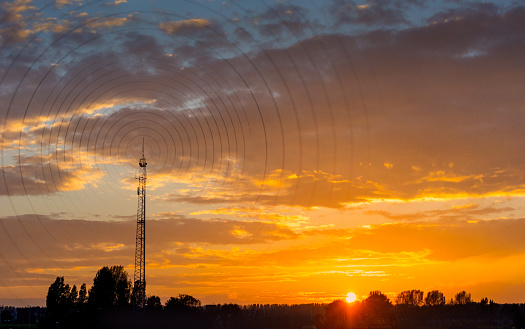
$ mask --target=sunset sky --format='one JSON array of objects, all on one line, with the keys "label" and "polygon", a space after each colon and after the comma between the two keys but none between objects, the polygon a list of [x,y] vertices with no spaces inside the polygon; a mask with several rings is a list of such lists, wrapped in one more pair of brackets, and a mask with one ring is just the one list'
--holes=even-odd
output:
[{"label": "sunset sky", "polygon": [[520,1],[398,0],[115,0],[11,0],[0,3],[0,305],[44,305],[47,289],[57,276],[65,276],[65,283],[90,286],[98,268],[122,264],[133,278],[139,161],[143,139],[147,164],[146,251],[147,295],[159,295],[164,303],[171,296],[190,294],[204,303],[322,303],[344,298],[352,291],[362,300],[373,289],[393,297],[405,289],[441,290],[448,300],[464,289],[478,302],[483,296],[500,303],[525,303],[525,5]]}]

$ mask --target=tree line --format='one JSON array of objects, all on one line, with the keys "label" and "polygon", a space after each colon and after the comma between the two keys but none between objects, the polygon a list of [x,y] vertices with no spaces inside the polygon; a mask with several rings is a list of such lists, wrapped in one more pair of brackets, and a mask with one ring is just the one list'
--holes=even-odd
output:
[{"label": "tree line", "polygon": [[442,291],[434,290],[425,293],[420,290],[408,290],[400,292],[392,301],[380,291],[371,291],[365,300],[348,303],[340,299],[328,304],[278,305],[253,305],[243,306],[232,304],[202,306],[199,300],[190,295],[180,294],[176,297],[171,297],[162,305],[160,296],[147,296],[144,313],[132,312],[133,298],[133,288],[127,273],[122,266],[112,266],[99,269],[93,280],[93,284],[88,290],[84,282],[79,289],[66,283],[64,277],[58,277],[49,287],[46,299],[47,313],[45,320],[40,323],[42,328],[199,328],[220,329],[301,328],[311,326],[317,329],[347,329],[359,327],[410,328],[493,328],[522,327],[525,323],[525,305],[499,305],[485,297],[479,302],[473,302],[470,292],[460,291],[447,301]]},{"label": "tree line", "polygon": [[[124,314],[132,310],[133,302],[133,293],[132,284],[123,266],[105,266],[98,270],[93,280],[93,284],[88,291],[85,282],[77,289],[76,285],[71,286],[65,282],[65,278],[60,276],[49,286],[46,300],[47,314],[42,326],[60,328],[75,327],[80,323],[87,322],[92,326],[99,327],[106,321],[108,316],[118,314]],[[178,297],[170,297],[163,306],[159,297],[154,295],[147,297],[144,309],[148,312],[163,311],[188,315],[193,313],[201,307],[201,302],[192,296],[180,293]]]},{"label": "tree line", "polygon": [[[397,305],[426,306],[437,306],[446,304],[446,300],[444,295],[440,290],[435,290],[428,292],[424,298],[424,292],[420,290],[407,290],[398,294],[394,301]],[[473,302],[471,295],[465,291],[457,292],[454,297],[449,300],[448,304],[453,305],[463,305],[468,304]],[[492,299],[489,302],[488,298],[483,298],[480,303],[493,303]]]},{"label": "tree line", "polygon": [[487,298],[482,298],[480,302],[473,301],[471,294],[464,291],[459,292],[447,301],[443,293],[438,290],[434,290],[426,293],[420,290],[407,290],[400,293],[391,301],[386,295],[379,291],[371,291],[366,299],[349,304],[341,300],[337,300],[327,305],[324,314],[316,318],[314,326],[318,329],[346,329],[360,327],[402,328],[406,329],[417,328],[453,329],[466,328],[522,328],[525,324],[525,305],[511,304],[498,304]]}]

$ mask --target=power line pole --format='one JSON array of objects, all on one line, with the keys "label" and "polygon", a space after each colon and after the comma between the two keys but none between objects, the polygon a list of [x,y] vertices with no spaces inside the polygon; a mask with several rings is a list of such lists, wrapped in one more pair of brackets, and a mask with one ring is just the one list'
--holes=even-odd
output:
[{"label": "power line pole", "polygon": [[147,178],[146,168],[147,164],[144,155],[144,141],[143,139],[142,152],[142,156],[139,162],[139,175],[138,180],[139,182],[137,190],[138,198],[137,221],[135,259],[134,282],[133,294],[134,298],[134,303],[133,307],[135,311],[144,311],[146,298],[145,289],[146,288],[145,273],[146,264],[145,263],[145,222],[146,200],[146,176]]}]

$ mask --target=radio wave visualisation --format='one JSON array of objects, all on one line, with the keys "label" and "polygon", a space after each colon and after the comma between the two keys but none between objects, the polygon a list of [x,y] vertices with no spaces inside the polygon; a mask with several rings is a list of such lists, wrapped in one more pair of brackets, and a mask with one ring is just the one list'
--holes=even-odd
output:
[{"label": "radio wave visualisation", "polygon": [[[147,293],[162,298],[187,294],[207,303],[316,303],[344,299],[350,290],[359,302],[372,291],[399,293],[408,289],[441,292],[448,297],[471,286],[473,291],[490,292],[506,286],[501,300],[517,302],[521,276],[522,224],[523,173],[522,102],[524,8],[519,4],[490,0],[482,3],[440,0],[401,1],[397,0],[255,1],[139,0],[4,0],[0,6],[0,303],[41,304],[51,281],[89,285],[97,269],[107,267],[132,273],[137,236],[137,177],[141,177],[140,159],[147,159],[147,194],[138,194],[147,204],[147,253],[141,259],[148,270],[146,279],[139,274],[133,280],[147,283]],[[500,275],[485,271],[486,264],[502,270]]]}]

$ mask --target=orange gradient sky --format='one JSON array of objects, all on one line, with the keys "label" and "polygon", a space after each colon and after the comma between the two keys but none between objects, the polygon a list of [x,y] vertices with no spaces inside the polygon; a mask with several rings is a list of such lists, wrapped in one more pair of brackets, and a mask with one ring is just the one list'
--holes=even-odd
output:
[{"label": "orange gradient sky", "polygon": [[67,283],[90,286],[98,268],[122,264],[133,275],[136,221],[138,164],[143,138],[148,165],[146,242],[147,294],[167,298],[187,293],[206,303],[293,303],[330,302],[354,292],[360,300],[376,289],[392,297],[407,289],[441,290],[448,299],[464,289],[476,300],[486,297],[500,303],[524,301],[525,291],[525,158],[523,133],[525,82],[525,7],[505,1],[343,0],[254,2],[235,1],[52,1],[11,0],[0,3],[0,153],[0,305],[44,305],[47,289],[57,276],[64,276]]}]

